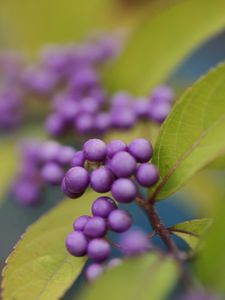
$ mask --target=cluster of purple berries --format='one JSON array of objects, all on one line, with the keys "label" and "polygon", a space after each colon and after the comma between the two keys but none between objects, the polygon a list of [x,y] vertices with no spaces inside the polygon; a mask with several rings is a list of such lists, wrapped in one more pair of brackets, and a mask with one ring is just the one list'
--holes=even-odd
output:
[{"label": "cluster of purple berries", "polygon": [[79,257],[87,255],[94,263],[89,266],[86,271],[86,276],[89,281],[93,280],[103,272],[105,268],[111,267],[120,263],[120,258],[110,260],[106,266],[103,263],[108,260],[111,254],[111,246],[109,241],[105,238],[108,231],[110,230],[119,234],[126,232],[126,234],[123,234],[119,245],[119,248],[124,255],[135,255],[140,254],[149,250],[150,244],[147,236],[139,230],[132,230],[128,231],[132,224],[132,218],[128,212],[118,208],[116,202],[108,197],[104,196],[96,199],[92,205],[92,217],[86,215],[82,216],[75,220],[73,227],[74,231],[67,236],[66,245],[68,252],[74,256]]},{"label": "cluster of purple berries", "polygon": [[174,97],[172,89],[166,86],[160,86],[154,89],[150,96],[141,99],[137,99],[125,92],[119,92],[108,98],[103,88],[101,88],[99,78],[89,70],[84,70],[78,73],[79,77],[79,84],[76,83],[74,90],[69,92],[56,95],[53,104],[54,112],[47,118],[46,125],[47,131],[52,135],[58,137],[72,129],[79,134],[102,135],[110,130],[117,129],[123,130],[132,128],[141,120],[146,120],[161,124],[168,115],[171,109]]},{"label": "cluster of purple berries", "polygon": [[106,145],[101,139],[91,139],[85,142],[83,149],[80,151],[76,152],[71,162],[72,167],[66,173],[62,182],[62,188],[65,194],[71,198],[77,198],[82,195],[90,184],[92,189],[99,193],[105,193],[111,191],[113,197],[117,202],[124,203],[133,202],[138,195],[138,186],[148,188],[156,184],[159,178],[159,173],[157,169],[153,164],[149,163],[153,153],[153,150],[150,142],[142,138],[133,140],[128,146],[122,140],[115,140]]},{"label": "cluster of purple berries", "polygon": [[17,117],[17,111],[4,108],[9,100],[8,93],[16,99],[20,98],[15,105],[21,105],[21,100],[24,104],[23,112],[25,116],[25,102],[30,96],[47,99],[58,98],[56,95],[63,89],[69,97],[76,98],[81,98],[86,95],[98,98],[103,92],[99,84],[98,67],[117,55],[120,45],[118,38],[112,35],[109,37],[96,36],[89,39],[86,43],[80,44],[72,44],[64,46],[50,46],[40,50],[38,57],[38,63],[29,63],[29,60],[16,53],[8,53],[0,55],[0,76],[1,80],[0,95],[0,116],[7,113],[5,120],[1,118],[0,129],[10,129],[20,124],[17,122],[8,124],[8,119],[14,119],[16,115],[16,119],[22,121],[20,110]]},{"label": "cluster of purple berries", "polygon": [[43,142],[35,140],[31,140],[33,141],[28,141],[22,145],[22,159],[21,166],[16,179],[13,185],[12,190],[15,197],[18,202],[25,205],[32,206],[37,204],[43,199],[42,194],[44,187],[48,184],[56,185],[60,186],[66,171],[70,165],[71,160],[75,153],[74,148],[69,146],[63,146],[56,142],[52,141],[47,141]]}]

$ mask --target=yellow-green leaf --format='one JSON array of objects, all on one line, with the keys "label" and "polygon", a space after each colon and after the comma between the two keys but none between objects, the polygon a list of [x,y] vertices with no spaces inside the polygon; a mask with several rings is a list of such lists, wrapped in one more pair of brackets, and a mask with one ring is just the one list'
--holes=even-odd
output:
[{"label": "yellow-green leaf", "polygon": [[75,258],[68,254],[65,248],[65,239],[67,234],[72,231],[72,223],[77,217],[83,214],[89,214],[91,203],[98,195],[93,192],[89,192],[77,200],[66,200],[48,213],[35,223],[31,225],[18,243],[15,249],[8,259],[3,274],[3,300],[22,300],[26,299],[33,300],[55,300],[60,298],[75,280],[80,273],[85,263],[86,258]]},{"label": "yellow-green leaf", "polygon": [[152,253],[136,258],[126,259],[121,265],[108,271],[104,274],[88,288],[85,288],[84,296],[80,298],[83,300],[98,300],[105,297],[109,300],[134,300],[132,299],[147,300],[151,299],[158,300],[164,300],[172,290],[179,275],[179,272],[175,262],[172,258],[166,257],[161,257],[156,254]]},{"label": "yellow-green leaf", "polygon": [[156,143],[153,161],[160,170],[160,180],[158,185],[153,196],[160,199],[167,197],[177,191],[189,179],[197,172],[223,153],[225,149],[225,141],[224,137],[225,127],[225,65],[222,64],[195,83],[191,88],[187,90],[177,103],[171,113],[162,127]]},{"label": "yellow-green leaf", "polygon": [[225,294],[225,287],[224,283],[225,273],[225,241],[224,237],[225,227],[225,217],[224,219],[225,211],[225,207],[224,196],[220,203],[217,207],[218,208],[216,213],[214,216],[212,225],[207,233],[203,246],[200,253],[195,262],[195,266],[199,277],[202,281],[207,289],[217,291],[221,293]]},{"label": "yellow-green leaf", "polygon": [[120,88],[127,89],[139,94],[149,92],[150,89],[165,79],[172,70],[189,54],[202,43],[223,29],[225,25],[225,0],[180,0],[173,3],[157,13],[149,16],[139,25],[134,34],[131,34],[127,47],[122,55],[116,64],[108,74],[111,85],[116,89]]},{"label": "yellow-green leaf", "polygon": [[211,223],[211,220],[207,218],[203,218],[199,219],[196,219],[177,224],[169,228],[170,232],[181,238],[193,249],[195,249],[199,243],[201,237],[209,227]]}]

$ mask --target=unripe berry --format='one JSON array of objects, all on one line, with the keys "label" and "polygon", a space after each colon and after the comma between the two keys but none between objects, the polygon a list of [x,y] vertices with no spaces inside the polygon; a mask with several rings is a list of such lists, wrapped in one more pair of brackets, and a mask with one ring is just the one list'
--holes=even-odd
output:
[{"label": "unripe berry", "polygon": [[122,151],[117,153],[112,157],[110,164],[110,167],[112,171],[118,178],[123,177],[129,177],[133,175],[135,171],[136,167],[136,161],[133,157],[133,156],[128,153],[129,152]]},{"label": "unripe berry", "polygon": [[71,233],[67,236],[66,243],[66,247],[69,253],[73,255],[78,257],[83,256],[86,254],[88,245],[88,241],[84,234],[83,233],[79,231],[76,231]]},{"label": "unripe berry", "polygon": [[114,177],[112,173],[108,168],[102,167],[95,170],[91,173],[90,182],[91,186],[96,192],[100,193],[104,193],[110,191],[112,183],[113,183]]},{"label": "unripe berry", "polygon": [[107,227],[106,222],[103,218],[93,216],[95,217],[90,218],[87,222],[84,228],[84,231],[85,235],[91,238],[95,238],[102,237],[106,234],[107,230]]},{"label": "unripe berry", "polygon": [[130,227],[132,223],[132,219],[129,213],[125,211],[120,209],[116,209],[109,214],[108,221],[108,225],[110,229],[116,232],[121,233],[127,231]]},{"label": "unripe berry", "polygon": [[101,140],[97,139],[89,139],[84,145],[84,153],[85,159],[89,160],[90,161],[100,162],[104,160],[106,156],[107,152],[107,148],[105,143]]},{"label": "unripe berry", "polygon": [[136,171],[136,178],[139,184],[145,187],[150,187],[154,185],[158,181],[159,177],[159,172],[157,168],[152,164],[148,163],[144,163],[139,165]]},{"label": "unripe berry", "polygon": [[129,152],[136,158],[138,162],[145,162],[149,161],[152,156],[153,152],[152,146],[151,146],[150,142],[145,139],[141,138],[139,138],[134,140],[129,144],[128,148]]},{"label": "unripe berry", "polygon": [[137,188],[133,181],[129,179],[125,178],[122,178],[118,179],[113,183],[111,191],[114,198],[119,202],[124,203],[128,203],[134,201],[138,193]]},{"label": "unripe berry", "polygon": [[111,198],[104,196],[96,199],[92,206],[92,213],[94,216],[98,216],[103,218],[107,218],[110,213],[117,208],[116,204]]},{"label": "unripe berry", "polygon": [[107,260],[111,253],[111,248],[109,243],[105,240],[100,238],[97,238],[90,241],[88,247],[88,256],[92,259],[97,262],[101,262]]}]

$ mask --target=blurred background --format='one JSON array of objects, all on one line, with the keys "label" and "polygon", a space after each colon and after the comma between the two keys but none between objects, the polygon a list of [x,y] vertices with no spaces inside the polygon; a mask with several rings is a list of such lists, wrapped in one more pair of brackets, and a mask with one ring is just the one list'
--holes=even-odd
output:
[{"label": "blurred background", "polygon": [[[144,18],[150,18],[158,9],[164,9],[169,5],[173,5],[177,1],[167,0],[91,0],[86,1],[70,0],[38,0],[2,0],[0,6],[0,51],[17,51],[28,56],[31,61],[35,58],[39,49],[45,45],[54,44],[61,44],[80,41],[91,34],[97,32],[110,32],[115,31],[128,36]],[[56,204],[63,197],[57,190],[52,189],[45,192],[49,200],[37,208],[25,208],[16,204],[7,193],[1,194],[0,209],[0,268],[4,267],[4,261],[21,235],[29,224],[33,223],[37,218]],[[178,94],[200,76],[225,58],[225,34],[222,32],[190,54],[188,58],[171,74],[167,81],[171,86],[175,88]],[[197,192],[193,198],[192,205],[187,205],[185,201],[187,193],[183,191],[176,196],[158,205],[159,211],[166,224],[170,225],[202,214],[203,210],[207,211],[210,207],[202,208],[200,203],[195,203]],[[147,228],[148,224],[139,209],[134,205],[130,209],[135,213],[137,225]],[[37,135],[33,128],[37,121],[42,128],[42,120],[38,114],[38,118],[33,118],[27,125],[33,138]],[[6,162],[4,157],[0,156],[0,176],[7,170],[10,159]],[[203,174],[204,180],[195,180],[195,190],[206,183],[205,179],[208,175]],[[9,138],[10,133],[0,137],[0,147],[4,147],[5,140]],[[74,294],[73,287],[65,298],[69,300]],[[178,241],[181,247],[186,247],[182,242]],[[0,190],[2,180],[5,180],[0,177]],[[211,188],[210,183],[207,189]],[[20,135],[19,130],[16,135]]]}]

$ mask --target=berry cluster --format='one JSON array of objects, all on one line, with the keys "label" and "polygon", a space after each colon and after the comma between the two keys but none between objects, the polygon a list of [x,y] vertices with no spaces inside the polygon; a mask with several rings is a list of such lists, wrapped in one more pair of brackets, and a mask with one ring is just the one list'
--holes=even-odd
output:
[{"label": "berry cluster", "polygon": [[19,125],[26,114],[25,106],[25,100],[29,98],[34,98],[49,99],[51,111],[46,120],[45,125],[47,132],[53,136],[58,137],[66,134],[72,130],[80,134],[94,135],[98,134],[102,135],[109,130],[116,129],[127,129],[133,127],[139,120],[149,120],[160,124],[164,121],[171,109],[174,93],[171,88],[164,86],[160,86],[153,90],[149,96],[137,99],[126,92],[119,92],[111,96],[108,95],[103,86],[101,79],[99,66],[106,64],[109,60],[115,57],[119,53],[120,43],[118,37],[112,36],[110,37],[96,37],[83,44],[62,46],[56,46],[46,47],[40,51],[37,63],[30,63],[25,59],[18,55],[8,54],[0,57],[1,76],[0,101],[0,130],[10,129]]},{"label": "berry cluster", "polygon": [[[109,37],[105,37],[97,36],[89,39],[86,43],[80,44],[71,44],[64,46],[52,46],[46,47],[40,51],[37,63],[30,63],[29,60],[16,53],[8,53],[0,55],[0,75],[1,81],[0,94],[4,96],[0,96],[0,116],[5,114],[5,121],[1,117],[0,129],[12,128],[20,124],[18,121],[14,124],[13,122],[8,125],[9,120],[15,118],[21,122],[21,113],[14,110],[5,108],[8,98],[8,94],[13,92],[14,99],[19,97],[18,106],[22,100],[23,104],[27,98],[34,97],[51,99],[56,97],[60,90],[64,90],[68,96],[73,98],[89,96],[96,97],[103,92],[99,84],[98,67],[117,55],[120,46],[119,39],[112,35]],[[25,104],[23,112],[25,115]]]},{"label": "berry cluster", "polygon": [[148,251],[150,248],[150,244],[147,236],[142,231],[135,229],[128,231],[132,224],[132,218],[128,212],[118,208],[116,203],[109,197],[104,196],[98,198],[93,202],[92,209],[92,216],[83,215],[76,219],[73,225],[74,232],[68,234],[66,241],[66,247],[69,253],[74,256],[79,257],[87,255],[94,263],[89,266],[86,271],[86,276],[89,281],[93,280],[103,272],[105,268],[111,267],[118,264],[121,260],[115,259],[110,260],[106,266],[103,263],[110,257],[111,251],[111,243],[106,239],[106,235],[109,230],[120,234],[126,232],[121,238],[118,247],[124,255],[136,255]]},{"label": "berry cluster", "polygon": [[76,152],[71,162],[72,167],[66,173],[62,182],[62,188],[66,195],[72,198],[78,198],[84,193],[89,184],[94,191],[101,193],[105,193],[111,191],[113,198],[106,196],[99,197],[92,203],[92,216],[82,216],[75,220],[73,227],[74,231],[67,236],[66,243],[66,247],[70,254],[78,257],[86,255],[95,262],[86,269],[86,276],[88,280],[93,280],[111,265],[111,261],[107,264],[102,264],[110,257],[111,251],[111,245],[106,236],[109,230],[118,233],[123,233],[118,246],[121,251],[124,255],[133,255],[140,254],[150,249],[150,243],[148,238],[142,231],[135,229],[130,229],[133,220],[127,211],[118,208],[118,203],[131,203],[139,194],[138,187],[151,187],[158,181],[159,173],[156,167],[152,164],[148,162],[151,158],[153,152],[151,144],[145,139],[140,138],[132,141],[128,146],[120,140],[115,140],[107,145],[101,140],[97,139],[91,139],[87,141],[81,151]]},{"label": "berry cluster", "polygon": [[69,166],[72,158],[74,156],[75,152],[74,148],[69,146],[63,146],[56,142],[52,141],[41,142],[36,140],[27,141],[27,142],[23,144],[22,149],[22,163],[16,179],[13,185],[12,191],[17,201],[25,205],[29,205],[33,206],[39,203],[43,197],[42,196],[42,192],[46,184],[60,185],[65,173]]},{"label": "berry cluster", "polygon": [[151,144],[146,140],[142,138],[133,140],[128,146],[122,140],[115,140],[107,145],[101,140],[97,139],[91,139],[85,142],[83,149],[80,151],[76,152],[71,162],[72,167],[66,173],[62,182],[62,188],[65,194],[71,198],[77,198],[82,195],[90,184],[92,189],[99,193],[105,193],[111,191],[112,195],[117,202],[124,203],[132,202],[138,195],[138,185],[142,187],[148,188],[152,186],[158,181],[159,173],[156,167],[152,164],[148,162],[152,157],[153,151]]},{"label": "berry cluster", "polygon": [[[52,135],[58,137],[72,129],[79,134],[100,135],[113,129],[119,129],[121,130],[133,128],[138,121],[149,120],[161,124],[170,112],[173,98],[173,91],[168,86],[161,86],[154,89],[150,96],[140,99],[136,99],[126,92],[119,92],[109,98],[100,84],[99,79],[89,70],[84,70],[79,73],[79,81],[73,91],[56,95],[53,104],[54,112],[47,118],[46,125],[47,131]],[[85,94],[81,91],[85,90]]]}]

